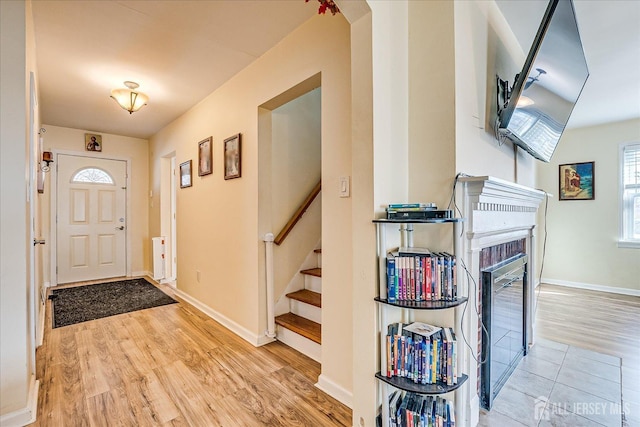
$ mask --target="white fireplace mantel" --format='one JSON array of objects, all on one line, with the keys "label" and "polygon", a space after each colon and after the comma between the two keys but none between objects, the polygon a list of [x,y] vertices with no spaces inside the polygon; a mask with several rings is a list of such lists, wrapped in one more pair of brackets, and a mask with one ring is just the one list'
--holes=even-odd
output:
[{"label": "white fireplace mantel", "polygon": [[530,230],[536,225],[536,212],[541,203],[545,198],[545,192],[489,176],[467,177],[458,179],[463,185],[463,193],[461,203],[463,210],[463,214],[467,221],[464,228],[471,245],[471,249],[476,250],[505,241],[514,240],[517,235],[526,230]]},{"label": "white fireplace mantel", "polygon": [[490,176],[481,176],[477,177],[461,177],[458,181],[466,183],[467,192],[470,199],[476,203],[482,203],[509,206],[516,206],[533,208],[535,211],[545,196],[545,192],[525,186]]},{"label": "white fireplace mantel", "polygon": [[[541,203],[547,196],[545,192],[490,176],[459,178],[459,190],[456,196],[458,205],[464,218],[463,231],[457,242],[461,249],[460,253],[470,281],[475,286],[468,288],[469,305],[478,307],[478,288],[480,282],[480,251],[484,248],[520,239],[526,239],[525,250],[529,258],[529,274],[527,279],[526,328],[530,346],[534,335],[534,312],[535,306],[533,274],[535,270],[535,230],[537,219],[537,211]],[[466,404],[463,413],[461,425],[476,426],[479,418],[479,399],[477,394],[478,378],[478,365],[475,354],[479,341],[478,337],[479,325],[477,316],[467,316],[462,326],[465,336],[469,338],[469,344],[474,350],[472,355],[466,348],[463,364],[469,376],[468,387],[464,391]]]}]

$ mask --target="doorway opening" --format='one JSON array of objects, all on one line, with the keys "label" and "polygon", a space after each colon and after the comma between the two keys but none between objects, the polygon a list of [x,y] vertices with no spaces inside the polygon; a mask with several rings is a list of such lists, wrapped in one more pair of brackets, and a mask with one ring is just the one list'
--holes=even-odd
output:
[{"label": "doorway opening", "polygon": [[[322,102],[321,74],[316,74],[260,106],[258,110],[258,133],[259,167],[258,192],[259,228],[263,237],[273,233],[275,237],[272,255],[266,260],[266,245],[260,259],[265,272],[264,278],[273,276],[267,293],[271,300],[262,299],[265,312],[261,319],[267,328],[266,337],[273,337],[321,363],[322,288],[321,277],[322,195],[321,190],[322,162]],[[295,328],[293,324],[304,324],[304,328]]]},{"label": "doorway opening", "polygon": [[176,210],[177,175],[176,166],[176,153],[172,152],[165,156],[161,160],[161,175],[160,198],[161,233],[165,241],[165,251],[164,278],[160,281],[176,288],[177,268],[177,228],[176,223],[177,219]]}]

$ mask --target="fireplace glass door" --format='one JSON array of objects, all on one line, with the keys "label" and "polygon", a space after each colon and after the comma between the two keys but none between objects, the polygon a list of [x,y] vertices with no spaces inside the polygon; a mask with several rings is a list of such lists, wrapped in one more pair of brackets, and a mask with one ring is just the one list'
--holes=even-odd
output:
[{"label": "fireplace glass door", "polygon": [[482,271],[482,318],[486,329],[482,336],[482,357],[485,362],[481,368],[481,396],[482,406],[486,409],[490,409],[494,399],[517,365],[520,360],[526,353],[526,345],[527,341],[525,325],[526,311],[527,255],[521,254]]}]

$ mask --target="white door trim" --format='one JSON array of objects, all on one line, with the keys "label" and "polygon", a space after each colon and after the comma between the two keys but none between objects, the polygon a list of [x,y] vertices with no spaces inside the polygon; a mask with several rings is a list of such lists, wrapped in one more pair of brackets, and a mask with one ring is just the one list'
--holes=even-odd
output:
[{"label": "white door trim", "polygon": [[160,236],[165,237],[165,263],[164,278],[160,281],[176,288],[177,268],[176,255],[176,209],[177,187],[177,178],[176,174],[177,164],[175,150],[161,156],[161,172],[159,200],[160,220]]},{"label": "white door trim", "polygon": [[[58,284],[57,269],[57,223],[56,219],[57,213],[57,180],[58,176],[57,171],[57,167],[58,155],[65,155],[96,158],[100,159],[111,160],[125,161],[127,174],[126,183],[127,188],[125,201],[126,207],[127,224],[131,223],[131,193],[130,188],[131,166],[131,158],[129,157],[110,155],[104,155],[100,153],[85,151],[57,150],[53,149],[54,163],[54,167],[51,168],[50,175],[50,187],[51,191],[50,210],[51,214],[50,218],[51,246],[51,286],[55,286]],[[126,236],[126,253],[125,257],[126,269],[126,276],[131,277],[131,227],[129,225],[125,228]]]},{"label": "white door trim", "polygon": [[[38,149],[38,134],[35,113],[36,115],[37,100],[35,75],[32,70],[29,74],[29,128],[28,132],[29,138],[29,153],[28,157],[29,171],[28,192],[27,197],[29,204],[29,297],[28,305],[29,321],[29,331],[30,345],[29,352],[30,362],[29,366],[31,375],[35,375],[36,367],[36,350],[40,338],[38,325],[39,315],[39,286],[36,282],[36,249],[34,242],[41,237],[36,235],[36,209],[38,201],[37,190],[38,156],[41,155]],[[37,248],[42,254],[43,250],[41,248]]]}]

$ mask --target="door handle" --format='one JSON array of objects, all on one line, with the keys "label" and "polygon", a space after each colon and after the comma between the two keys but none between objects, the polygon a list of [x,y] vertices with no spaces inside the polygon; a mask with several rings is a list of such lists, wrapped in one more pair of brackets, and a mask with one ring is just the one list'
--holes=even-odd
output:
[{"label": "door handle", "polygon": [[119,226],[121,227],[115,227],[116,230],[124,230],[125,227],[123,226]]},{"label": "door handle", "polygon": [[45,244],[45,240],[43,239],[35,239],[34,238],[33,243],[34,246],[38,244],[44,245]]}]

